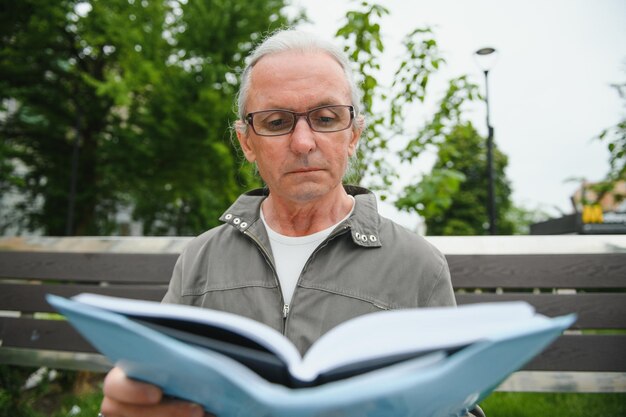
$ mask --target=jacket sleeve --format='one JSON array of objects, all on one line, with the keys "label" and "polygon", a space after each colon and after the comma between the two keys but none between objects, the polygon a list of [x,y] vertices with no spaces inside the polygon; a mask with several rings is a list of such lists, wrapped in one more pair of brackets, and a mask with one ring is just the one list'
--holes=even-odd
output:
[{"label": "jacket sleeve", "polygon": [[175,265],[169,284],[168,289],[165,295],[162,300],[162,303],[177,304],[182,304],[181,288],[182,286],[182,277],[183,253],[178,258]]},{"label": "jacket sleeve", "polygon": [[441,265],[439,271],[434,277],[431,289],[426,303],[426,307],[451,306],[456,306],[456,300],[454,295],[449,268],[445,258],[441,253]]}]

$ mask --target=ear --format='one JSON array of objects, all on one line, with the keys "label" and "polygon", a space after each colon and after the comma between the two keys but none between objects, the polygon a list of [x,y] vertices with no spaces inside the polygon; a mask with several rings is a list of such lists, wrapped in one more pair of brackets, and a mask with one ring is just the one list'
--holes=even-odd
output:
[{"label": "ear", "polygon": [[246,125],[240,120],[235,121],[235,131],[240,145],[242,149],[247,160],[252,163],[256,161],[256,155],[253,149],[249,143],[249,137],[246,130]]},{"label": "ear", "polygon": [[360,114],[354,122],[356,128],[351,129],[352,136],[350,141],[348,145],[348,151],[349,157],[352,157],[356,151],[358,144],[360,138],[363,130],[364,122],[364,117]]}]

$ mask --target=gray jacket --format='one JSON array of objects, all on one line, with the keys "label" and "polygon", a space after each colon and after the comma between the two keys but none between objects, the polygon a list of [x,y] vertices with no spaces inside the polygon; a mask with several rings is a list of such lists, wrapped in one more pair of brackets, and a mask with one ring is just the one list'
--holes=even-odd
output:
[{"label": "gray jacket", "polygon": [[254,190],[241,196],[219,219],[226,223],[204,233],[190,242],[177,261],[164,302],[198,306],[231,312],[260,321],[283,333],[304,353],[316,339],[335,326],[351,318],[380,310],[432,306],[447,306],[455,304],[448,267],[444,256],[426,240],[378,214],[375,196],[366,189],[346,185],[346,191],[355,197],[356,203],[352,215],[339,225],[313,253],[305,265],[289,306],[284,304],[276,273],[268,236],[259,215],[260,205],[268,190]]}]

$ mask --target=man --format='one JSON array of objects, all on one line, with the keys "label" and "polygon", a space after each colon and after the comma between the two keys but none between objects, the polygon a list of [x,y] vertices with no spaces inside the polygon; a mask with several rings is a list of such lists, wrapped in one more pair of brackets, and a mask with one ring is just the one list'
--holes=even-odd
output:
[{"label": "man", "polygon": [[[448,268],[444,256],[422,238],[377,214],[374,194],[360,187],[343,187],[342,179],[355,152],[364,124],[359,108],[358,92],[346,57],[339,48],[305,33],[290,30],[275,33],[254,51],[244,72],[238,102],[239,119],[234,128],[246,159],[256,165],[267,188],[242,195],[220,218],[225,224],[208,231],[191,242],[178,260],[164,302],[186,304],[228,311],[259,320],[281,331],[303,352],[326,331],[349,318],[383,309],[455,305]],[[163,401],[159,388],[129,380],[116,367],[105,379],[102,412],[106,417],[159,416],[203,416],[201,407],[181,402]]]}]

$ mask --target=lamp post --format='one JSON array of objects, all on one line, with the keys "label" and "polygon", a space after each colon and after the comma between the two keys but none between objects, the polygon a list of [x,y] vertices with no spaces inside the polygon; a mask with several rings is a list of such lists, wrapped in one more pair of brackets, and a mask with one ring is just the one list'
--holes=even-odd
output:
[{"label": "lamp post", "polygon": [[487,143],[487,163],[488,185],[488,204],[489,226],[489,232],[492,236],[497,234],[496,210],[495,189],[495,176],[493,152],[494,145],[494,130],[490,122],[489,93],[488,75],[495,62],[497,55],[496,49],[489,47],[485,47],[476,51],[474,55],[479,66],[483,71],[485,79],[485,92],[486,114],[487,132],[488,130]]}]

